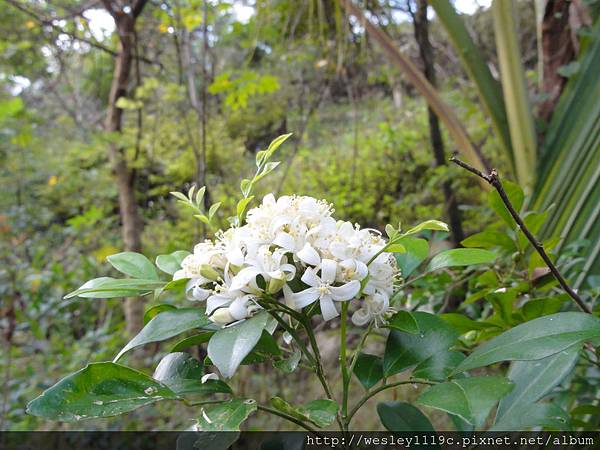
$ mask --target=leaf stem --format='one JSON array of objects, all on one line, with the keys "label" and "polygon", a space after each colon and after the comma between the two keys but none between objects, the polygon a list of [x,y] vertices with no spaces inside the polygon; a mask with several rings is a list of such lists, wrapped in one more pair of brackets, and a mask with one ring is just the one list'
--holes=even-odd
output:
[{"label": "leaf stem", "polygon": [[487,182],[496,189],[500,197],[513,219],[516,223],[550,270],[552,274],[564,290],[575,302],[584,313],[593,314],[581,297],[572,289],[549,257],[546,252],[541,242],[533,235],[519,215],[510,201],[504,189],[500,178],[496,169],[492,169],[489,174],[485,174],[480,170],[468,164],[453,156],[449,160],[457,165],[474,174]]}]

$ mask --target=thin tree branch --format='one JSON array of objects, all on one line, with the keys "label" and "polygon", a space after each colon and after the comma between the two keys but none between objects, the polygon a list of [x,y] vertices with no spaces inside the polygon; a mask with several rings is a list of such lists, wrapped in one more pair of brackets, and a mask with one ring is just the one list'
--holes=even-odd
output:
[{"label": "thin tree branch", "polygon": [[489,183],[498,193],[502,201],[508,210],[511,216],[529,241],[546,264],[554,277],[559,283],[563,289],[575,302],[583,312],[590,314],[592,313],[590,309],[584,302],[582,298],[572,289],[549,257],[544,248],[542,243],[533,235],[519,215],[510,201],[504,189],[500,178],[496,169],[492,169],[488,175],[453,156],[450,161],[472,173]]},{"label": "thin tree branch", "polygon": [[[49,27],[56,33],[67,35],[72,39],[86,44],[92,47],[102,51],[114,57],[118,56],[118,52],[94,40],[79,36],[73,32],[67,30],[55,24],[58,20],[62,20],[62,18],[57,18],[47,19],[39,16],[37,12],[29,9],[16,0],[3,0],[8,4],[30,17],[41,25]],[[162,63],[161,63],[142,56],[136,57],[141,61],[147,64],[156,65],[163,69]],[[109,3],[111,2],[103,2],[103,4]],[[82,16],[83,10],[80,15]]]}]

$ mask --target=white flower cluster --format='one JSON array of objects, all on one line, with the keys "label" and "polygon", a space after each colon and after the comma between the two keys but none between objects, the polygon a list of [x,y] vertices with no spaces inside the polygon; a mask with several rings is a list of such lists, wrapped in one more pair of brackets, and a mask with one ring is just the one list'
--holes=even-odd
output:
[{"label": "white flower cluster", "polygon": [[206,312],[215,323],[226,324],[247,318],[261,308],[256,301],[266,294],[294,309],[300,309],[318,301],[324,319],[329,320],[339,315],[337,303],[356,299],[360,300],[360,305],[351,318],[356,325],[364,325],[373,320],[382,320],[389,307],[389,301],[398,272],[395,260],[391,254],[382,251],[386,243],[377,231],[358,227],[349,222],[335,221],[330,204],[305,196],[284,196],[277,199],[271,193],[263,199],[262,205],[248,211],[245,225],[219,232],[216,240],[203,242],[195,246],[194,253],[182,260],[182,269],[175,273],[174,279],[189,278],[186,289],[188,299],[207,302]]}]

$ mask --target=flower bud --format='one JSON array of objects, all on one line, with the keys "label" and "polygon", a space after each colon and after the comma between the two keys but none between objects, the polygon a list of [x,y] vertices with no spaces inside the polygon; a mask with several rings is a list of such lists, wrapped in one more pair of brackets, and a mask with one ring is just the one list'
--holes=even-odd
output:
[{"label": "flower bud", "polygon": [[224,307],[216,310],[209,318],[212,322],[219,324],[225,325],[234,321],[235,320],[230,313],[228,308]]},{"label": "flower bud", "polygon": [[216,281],[218,280],[220,276],[218,272],[211,267],[211,266],[206,264],[202,264],[200,268],[200,272],[201,276],[207,279],[212,281]]},{"label": "flower bud", "polygon": [[279,291],[284,286],[286,281],[285,278],[280,279],[276,278],[271,278],[269,282],[267,287],[267,291],[269,294],[273,294]]}]

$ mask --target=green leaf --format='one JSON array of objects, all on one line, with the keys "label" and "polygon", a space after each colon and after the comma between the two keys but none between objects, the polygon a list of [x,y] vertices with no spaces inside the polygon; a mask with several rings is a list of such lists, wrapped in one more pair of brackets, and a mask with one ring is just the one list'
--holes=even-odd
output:
[{"label": "green leaf", "polygon": [[435,431],[429,419],[416,407],[408,403],[396,401],[379,402],[377,408],[377,412],[383,425],[387,430],[397,432],[419,432],[417,431],[431,432]]},{"label": "green leaf", "polygon": [[281,135],[274,139],[270,144],[267,150],[266,149],[266,154],[265,158],[268,160],[281,145],[291,136],[292,136],[292,132],[287,134]]},{"label": "green leaf", "polygon": [[170,192],[170,194],[179,200],[185,203],[188,203],[188,199],[183,193],[179,192]]},{"label": "green leaf", "polygon": [[406,250],[404,246],[402,244],[398,243],[395,243],[388,246],[385,251],[389,253],[404,253]]},{"label": "green leaf", "polygon": [[160,313],[166,311],[175,310],[177,309],[174,305],[170,304],[159,304],[153,306],[146,311],[144,315],[143,322],[145,326],[152,318],[153,318]]},{"label": "green leaf", "polygon": [[208,345],[208,356],[225,378],[231,378],[243,360],[252,350],[258,342],[267,323],[269,315],[264,310],[253,317],[242,322],[236,325],[221,329],[214,334],[211,338]]},{"label": "green leaf", "polygon": [[168,274],[172,275],[176,272],[181,269],[181,264],[183,260],[186,256],[190,255],[190,252],[186,251],[180,250],[167,255],[161,255],[157,256],[156,261],[156,266],[162,271]]},{"label": "green leaf", "polygon": [[524,304],[521,309],[523,317],[526,321],[532,320],[539,317],[552,314],[559,312],[566,299],[565,296],[557,296],[553,297],[533,299]]},{"label": "green leaf", "polygon": [[514,411],[510,414],[505,414],[502,419],[494,424],[488,431],[522,431],[534,427],[542,427],[557,430],[569,430],[569,416],[563,409],[556,405],[551,403],[536,403],[527,405]]},{"label": "green leaf", "polygon": [[459,417],[473,425],[479,427],[483,425],[492,408],[499,400],[510,392],[513,387],[512,383],[500,376],[483,376],[458,379],[431,386],[418,397],[417,402],[422,405],[441,410]]},{"label": "green leaf", "polygon": [[404,235],[409,235],[418,233],[425,230],[432,230],[445,231],[448,233],[449,229],[447,224],[438,220],[427,220],[408,230]]},{"label": "green leaf", "polygon": [[174,392],[179,395],[187,394],[206,395],[216,393],[232,393],[231,389],[227,384],[220,380],[209,379],[203,383],[201,379],[203,375],[203,365],[197,360],[190,355],[186,353],[177,352],[168,354],[161,360],[154,373],[153,378],[165,384]]},{"label": "green leaf", "polygon": [[[194,201],[195,205],[200,208],[202,204],[206,190],[206,186],[202,186],[197,192],[195,196]],[[194,185],[190,191],[190,192],[188,196],[192,201],[193,192]]]},{"label": "green leaf", "polygon": [[577,312],[564,312],[539,318],[519,325],[505,332],[480,346],[459,365],[455,371],[456,373],[506,360],[534,360],[544,358],[562,351],[576,344],[595,339],[600,338],[600,319],[589,314]]},{"label": "green leaf", "polygon": [[173,290],[183,289],[189,280],[188,278],[181,278],[176,280],[172,280],[168,282],[154,291],[154,297],[156,301],[164,291]]},{"label": "green leaf", "polygon": [[153,318],[144,327],[118,354],[113,361],[116,362],[127,352],[134,348],[153,342],[163,341],[189,330],[203,327],[213,324],[200,308],[182,308],[172,311],[166,311],[159,314]]},{"label": "green leaf", "polygon": [[429,263],[427,270],[428,272],[441,269],[442,268],[460,266],[466,266],[493,262],[496,258],[496,254],[490,251],[481,249],[474,249],[458,248],[444,251],[434,256]]},{"label": "green leaf", "polygon": [[[541,213],[529,212],[523,219],[524,222],[527,228],[534,236],[538,233],[542,226],[548,218],[549,211],[548,210]],[[520,228],[517,232],[517,237],[520,248],[525,248],[529,242],[527,238]]]},{"label": "green leaf", "polygon": [[365,389],[369,389],[376,385],[383,377],[383,361],[380,357],[373,355],[364,353],[360,353],[357,358],[357,360],[353,371],[356,376]]},{"label": "green leaf", "polygon": [[242,362],[242,364],[253,364],[265,361],[273,356],[280,356],[282,353],[275,338],[265,329],[262,333],[260,339],[250,353],[246,356]]},{"label": "green leaf", "polygon": [[196,346],[209,341],[211,336],[215,333],[212,332],[203,332],[205,333],[200,333],[183,339],[175,344],[171,350],[171,352],[179,352],[187,349],[193,346]]},{"label": "green leaf", "polygon": [[[241,191],[244,196],[244,197],[248,197],[250,193],[252,187],[252,183],[251,180],[247,179],[243,179],[240,184]],[[246,199],[242,199],[238,204],[238,211],[239,209],[240,203]]]},{"label": "green leaf", "polygon": [[484,231],[472,235],[463,240],[461,243],[464,247],[470,248],[477,247],[488,249],[492,249],[496,247],[502,248],[510,252],[516,251],[517,249],[513,241],[506,233],[485,229]]},{"label": "green leaf", "polygon": [[289,358],[285,359],[277,360],[273,362],[273,366],[278,369],[285,373],[291,373],[295,371],[301,359],[301,352],[297,349]]},{"label": "green leaf", "polygon": [[154,371],[153,378],[168,385],[170,381],[182,379],[200,379],[203,375],[203,365],[189,354],[181,352],[173,352],[164,356]]},{"label": "green leaf", "polygon": [[238,202],[236,209],[237,213],[237,215],[241,217],[246,209],[248,205],[254,198],[254,196],[250,196],[250,197],[242,199]]},{"label": "green leaf", "polygon": [[[516,224],[510,213],[504,204],[500,196],[496,190],[492,190],[489,194],[488,199],[489,206],[498,214],[511,229],[515,228]],[[520,186],[512,182],[503,180],[503,186],[508,198],[516,211],[520,213],[524,200],[524,193]]]},{"label": "green leaf", "polygon": [[484,321],[475,321],[469,318],[462,314],[454,313],[445,313],[438,316],[448,323],[454,328],[459,331],[461,335],[473,330],[481,330],[491,328],[500,328],[496,324]]},{"label": "green leaf", "polygon": [[142,254],[131,252],[123,252],[106,257],[107,261],[117,270],[126,275],[139,279],[147,279],[158,280],[158,274],[153,264]]},{"label": "green leaf", "polygon": [[257,410],[257,402],[252,399],[236,398],[224,402],[212,405],[207,405],[202,408],[202,413],[199,417],[197,427],[199,431],[239,431],[241,425],[251,414]]},{"label": "green leaf", "polygon": [[433,355],[416,366],[412,373],[412,377],[436,381],[445,381],[456,366],[466,358],[461,352],[447,351],[449,352],[439,352]]},{"label": "green leaf", "polygon": [[109,362],[91,363],[83,369],[66,377],[47,390],[27,406],[27,413],[52,420],[71,422],[86,419],[119,415],[158,401],[166,399],[178,399],[177,395],[162,383],[156,381],[144,373],[124,366]]},{"label": "green leaf", "polygon": [[212,205],[211,206],[209,209],[208,217],[210,221],[211,220],[221,205],[221,202],[217,202]]},{"label": "green leaf", "polygon": [[295,418],[304,421],[309,421],[321,428],[328,426],[335,420],[338,409],[338,405],[334,400],[324,399],[315,400],[303,406],[296,407],[279,397],[273,397],[270,402],[274,408]]},{"label": "green leaf", "polygon": [[389,335],[386,344],[384,358],[384,375],[389,376],[401,372],[427,359],[437,352],[445,351],[452,346],[458,337],[458,333],[444,321],[435,315],[423,312],[415,312],[413,315],[417,322],[420,334],[412,334],[396,330],[392,330]]},{"label": "green leaf", "polygon": [[333,423],[336,417],[338,410],[338,406],[335,401],[328,399],[319,399],[310,402],[299,409],[309,418],[309,420],[319,427],[323,428]]},{"label": "green leaf", "polygon": [[150,279],[116,279],[108,277],[94,278],[85,283],[78,289],[66,295],[64,298],[69,299],[78,296],[84,298],[106,298],[131,297],[148,294],[154,290],[164,286],[167,282]]},{"label": "green leaf", "polygon": [[419,333],[419,328],[416,320],[412,313],[402,310],[393,315],[388,321],[386,325],[389,328],[396,329],[408,333],[415,334]]},{"label": "green leaf", "polygon": [[408,236],[397,241],[402,244],[406,251],[403,253],[394,255],[401,272],[402,277],[406,279],[429,255],[429,245],[427,240]]},{"label": "green leaf", "polygon": [[514,390],[500,402],[497,413],[496,421],[502,420],[504,415],[511,414],[537,401],[545,396],[571,372],[578,358],[581,345],[575,345],[554,355],[539,360],[529,361],[517,361],[513,362],[507,376],[515,385]]}]

